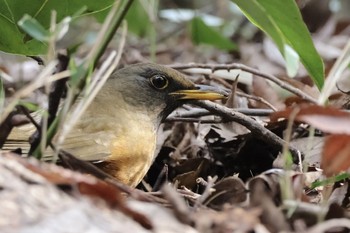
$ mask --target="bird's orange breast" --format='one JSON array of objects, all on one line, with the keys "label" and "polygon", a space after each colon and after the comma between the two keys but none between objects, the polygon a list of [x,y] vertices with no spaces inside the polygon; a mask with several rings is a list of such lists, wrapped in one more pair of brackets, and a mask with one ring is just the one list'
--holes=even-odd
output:
[{"label": "bird's orange breast", "polygon": [[111,155],[106,158],[106,159],[99,167],[106,172],[114,177],[119,181],[130,186],[135,187],[142,179],[146,174],[152,163],[154,159],[154,155],[156,147],[156,132],[151,132],[148,130],[144,130],[140,129],[139,133],[133,137],[129,135],[130,136],[120,136],[112,142],[110,150],[111,150]]}]

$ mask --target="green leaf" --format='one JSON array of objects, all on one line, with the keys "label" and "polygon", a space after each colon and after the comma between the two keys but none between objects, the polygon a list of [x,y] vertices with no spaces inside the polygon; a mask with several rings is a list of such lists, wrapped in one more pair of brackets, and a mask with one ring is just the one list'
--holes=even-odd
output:
[{"label": "green leaf", "polygon": [[86,73],[86,70],[84,70],[83,64],[80,64],[78,67],[77,65],[73,59],[71,59],[69,63],[69,68],[71,72],[70,79],[69,78],[69,83],[72,89],[73,88],[77,88],[75,87],[79,84],[80,80],[84,73]]},{"label": "green leaf", "polygon": [[192,41],[196,44],[207,44],[215,46],[217,48],[225,50],[235,50],[237,47],[233,42],[211,27],[207,26],[202,19],[198,17],[194,17],[191,22],[190,27],[191,25],[191,31]]},{"label": "green leaf", "polygon": [[294,77],[297,73],[299,68],[299,64],[300,60],[298,55],[289,45],[285,45],[284,52],[285,56],[286,66],[287,73],[289,77]]},{"label": "green leaf", "polygon": [[236,3],[249,20],[272,38],[287,62],[290,62],[286,58],[285,45],[288,45],[296,51],[299,56],[301,61],[309,73],[315,83],[319,89],[323,86],[324,80],[324,65],[322,60],[315,48],[308,30],[302,19],[300,12],[294,0],[234,0],[230,0],[235,3]]},{"label": "green leaf", "polygon": [[44,28],[39,22],[30,16],[26,14],[25,14],[22,19],[18,22],[18,24],[24,31],[35,39],[44,42],[48,42],[50,35],[49,31]]},{"label": "green leaf", "polygon": [[[26,14],[30,16],[38,22],[45,30],[49,29],[52,11],[55,10],[57,13],[56,23],[68,16],[72,16],[84,7],[86,7],[86,10],[82,16],[89,15],[95,16],[100,21],[102,21],[108,12],[109,9],[114,2],[114,0],[95,1],[96,0],[33,0],[29,1],[17,0],[0,0],[0,26],[1,30],[0,37],[0,50],[10,53],[29,55],[37,55],[46,53],[47,45],[41,41],[34,38],[21,29],[17,23]],[[34,36],[38,35],[40,37],[36,32]]]},{"label": "green leaf", "polygon": [[350,178],[350,174],[348,173],[342,173],[335,176],[331,177],[330,177],[326,179],[318,181],[316,181],[312,183],[310,188],[313,189],[322,186],[333,184],[340,181]]},{"label": "green leaf", "polygon": [[20,100],[18,104],[19,105],[26,107],[30,112],[39,111],[40,109],[39,105],[31,102],[25,101]]},{"label": "green leaf", "polygon": [[140,2],[141,1],[134,1],[129,9],[125,18],[127,20],[128,26],[128,30],[140,37],[146,36],[148,32],[149,32],[151,27],[154,27],[151,22],[147,13],[144,8]]}]

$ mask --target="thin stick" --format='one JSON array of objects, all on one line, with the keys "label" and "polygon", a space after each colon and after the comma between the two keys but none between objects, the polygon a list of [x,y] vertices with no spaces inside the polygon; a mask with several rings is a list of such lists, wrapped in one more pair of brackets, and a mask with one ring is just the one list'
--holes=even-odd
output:
[{"label": "thin stick", "polygon": [[275,76],[268,74],[262,72],[258,70],[239,63],[225,64],[205,64],[192,63],[188,64],[185,64],[171,65],[172,68],[186,71],[187,69],[194,68],[210,69],[212,73],[213,73],[218,70],[225,70],[229,71],[232,69],[239,69],[247,72],[261,77],[269,80],[275,83],[282,88],[289,91],[305,100],[309,101],[309,102],[317,104],[317,100],[305,93],[299,89],[294,87],[287,83],[282,81]]},{"label": "thin stick", "polygon": [[313,227],[309,229],[306,233],[314,233],[325,232],[329,231],[334,228],[337,229],[341,228],[345,228],[350,229],[350,220],[346,218],[340,218],[336,219],[332,219],[319,223]]},{"label": "thin stick", "polygon": [[166,122],[185,122],[194,123],[209,124],[213,124],[226,123],[229,121],[224,121],[224,120],[220,118],[221,119],[206,119],[190,118],[172,117],[168,117],[166,120]]},{"label": "thin stick", "polygon": [[[262,126],[257,122],[251,118],[241,113],[235,111],[224,106],[207,101],[193,101],[193,104],[204,108],[211,112],[229,120],[232,120],[239,123],[247,128],[260,139],[275,146],[276,147],[281,150],[286,142],[275,134],[270,131]],[[289,149],[292,153],[294,162],[299,162],[300,151],[290,145],[289,144]]]},{"label": "thin stick", "polygon": [[264,104],[270,108],[274,111],[278,111],[278,109],[276,109],[273,105],[263,98],[262,97],[250,95],[242,92],[237,92],[235,93],[239,96],[246,97],[247,99],[251,99]]},{"label": "thin stick", "polygon": [[[266,100],[264,98],[252,95],[247,94],[239,91],[236,91],[235,94],[239,96],[245,97],[245,98],[254,100],[258,102],[260,102],[264,104],[270,108],[275,111],[278,111],[273,105]],[[221,84],[223,84],[226,88],[230,89],[231,88],[231,84],[226,81],[226,80],[213,76],[212,79],[220,83]]]},{"label": "thin stick", "polygon": [[[64,78],[56,81],[51,84],[51,88],[48,97],[48,111],[47,126],[50,127],[50,126],[54,120],[59,107],[60,101],[65,89],[67,80],[68,80],[68,77]],[[30,143],[30,149],[28,154],[31,155],[32,153],[37,147],[41,141],[43,135],[41,135],[42,130],[42,126],[37,126],[35,121],[31,122],[36,126],[36,130],[31,137],[32,139]],[[66,56],[61,54],[57,54],[58,59],[58,63],[56,69],[55,74],[61,72],[66,71],[68,66],[69,61],[69,57]],[[41,125],[45,122],[43,117],[41,120]],[[23,108],[22,111],[24,111]]]},{"label": "thin stick", "polygon": [[[174,113],[170,114],[168,118],[180,117],[185,118],[195,118],[207,116],[212,115],[209,111],[202,109],[189,109],[191,110],[181,111],[175,111]],[[241,113],[246,115],[253,116],[269,116],[273,111],[269,109],[259,109],[239,108],[233,108],[233,110]]]},{"label": "thin stick", "polygon": [[217,176],[213,177],[210,177],[209,175],[208,179],[204,192],[202,194],[197,200],[194,206],[194,209],[198,209],[203,203],[213,192],[214,191],[212,187],[213,187],[218,178]]}]

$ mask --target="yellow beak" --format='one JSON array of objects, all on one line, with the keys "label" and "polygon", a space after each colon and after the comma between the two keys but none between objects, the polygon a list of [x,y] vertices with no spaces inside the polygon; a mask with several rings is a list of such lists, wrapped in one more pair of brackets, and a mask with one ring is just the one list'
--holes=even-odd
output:
[{"label": "yellow beak", "polygon": [[228,93],[225,91],[219,88],[205,85],[195,85],[197,89],[181,90],[170,93],[170,95],[177,96],[178,99],[187,100],[213,100],[224,99],[228,97]]}]

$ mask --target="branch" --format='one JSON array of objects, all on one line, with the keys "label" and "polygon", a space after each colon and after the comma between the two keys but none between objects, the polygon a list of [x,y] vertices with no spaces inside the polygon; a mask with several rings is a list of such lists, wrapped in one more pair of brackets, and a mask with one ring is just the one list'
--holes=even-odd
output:
[{"label": "branch", "polygon": [[[281,150],[286,142],[275,134],[262,126],[257,122],[251,118],[243,114],[233,110],[221,105],[213,103],[209,101],[193,101],[193,105],[194,104],[203,108],[207,109],[207,110],[224,118],[225,119],[234,121],[244,126],[248,129],[255,135],[262,140],[266,142],[271,144]],[[295,148],[289,145],[289,149],[292,154],[294,162],[299,162],[299,156],[301,152]]]},{"label": "branch", "polygon": [[229,71],[232,69],[239,69],[247,72],[261,77],[269,80],[273,82],[282,88],[298,96],[303,99],[315,104],[317,104],[317,100],[300,90],[300,89],[296,88],[289,84],[282,81],[275,76],[268,74],[262,72],[256,69],[249,67],[245,65],[236,63],[228,64],[217,64],[213,65],[209,64],[202,64],[193,63],[189,64],[185,64],[171,65],[172,68],[179,70],[184,70],[192,68],[195,68],[210,69],[213,74],[216,70],[225,70]]},{"label": "branch", "polygon": [[[65,90],[66,84],[68,77],[53,82],[50,88],[48,108],[48,120],[47,124],[48,128],[50,127],[56,116],[61,98],[62,97]],[[31,137],[31,143],[30,141],[31,146],[28,154],[31,155],[35,150],[38,146],[41,140],[41,127],[36,126],[37,130],[33,134]],[[58,54],[58,62],[55,73],[58,73],[63,71],[68,69],[67,68],[69,63],[69,57],[61,54]]]}]

